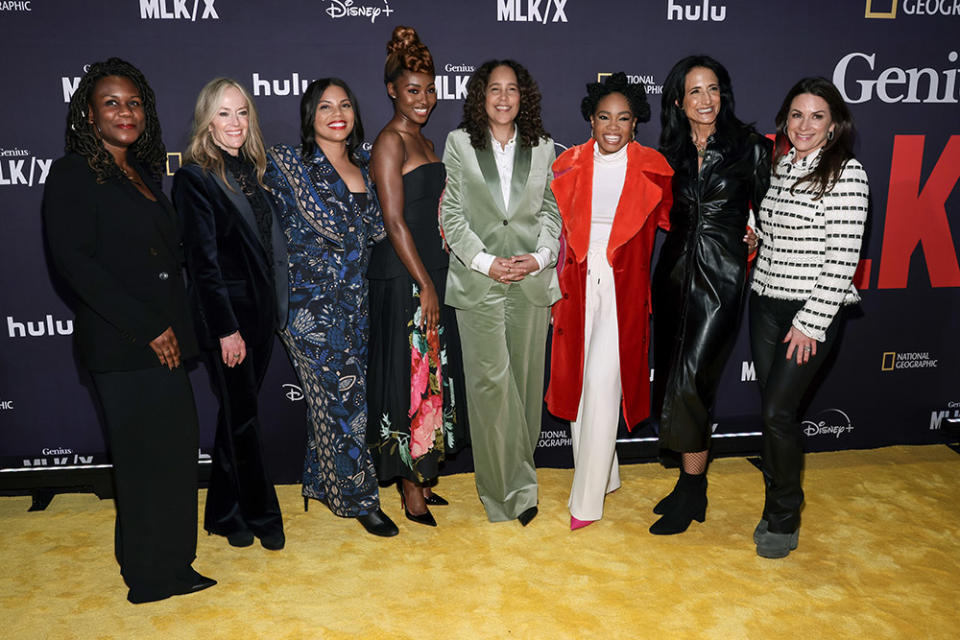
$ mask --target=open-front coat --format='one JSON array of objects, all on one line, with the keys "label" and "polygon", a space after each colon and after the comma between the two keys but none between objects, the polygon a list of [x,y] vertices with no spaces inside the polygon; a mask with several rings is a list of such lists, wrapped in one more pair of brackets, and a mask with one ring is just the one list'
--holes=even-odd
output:
[{"label": "open-front coat", "polygon": [[[618,336],[624,417],[629,428],[648,417],[650,404],[648,346],[650,307],[650,265],[657,227],[667,229],[672,201],[671,178],[673,171],[660,153],[632,141],[628,146],[626,176],[608,242],[607,259],[613,268],[617,307]],[[550,412],[561,419],[575,420],[579,409],[584,365],[584,339],[587,256],[590,238],[594,165],[594,144],[593,140],[565,151],[552,166],[555,176],[552,187],[562,218],[565,251],[559,264],[561,297],[553,308],[554,325],[550,381],[546,399]]]}]

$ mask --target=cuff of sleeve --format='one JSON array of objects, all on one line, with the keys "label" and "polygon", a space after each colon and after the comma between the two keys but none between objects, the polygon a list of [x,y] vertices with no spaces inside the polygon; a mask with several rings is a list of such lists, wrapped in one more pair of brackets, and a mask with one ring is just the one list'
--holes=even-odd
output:
[{"label": "cuff of sleeve", "polygon": [[470,265],[472,269],[481,273],[484,275],[489,275],[490,269],[496,256],[482,251],[481,250],[473,259]]},{"label": "cuff of sleeve", "polygon": [[799,319],[795,317],[792,323],[792,326],[808,337],[819,342],[823,342],[825,339],[825,332],[812,330],[801,323]]},{"label": "cuff of sleeve", "polygon": [[550,249],[546,247],[541,247],[535,252],[531,254],[538,263],[538,269],[530,273],[529,275],[534,276],[538,274],[548,265],[549,265],[552,259],[552,253]]}]

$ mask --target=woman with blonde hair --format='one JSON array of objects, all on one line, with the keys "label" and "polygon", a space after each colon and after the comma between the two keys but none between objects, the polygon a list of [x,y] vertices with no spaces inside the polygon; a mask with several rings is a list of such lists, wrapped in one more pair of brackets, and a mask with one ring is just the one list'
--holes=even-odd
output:
[{"label": "woman with blonde hair", "polygon": [[266,549],[282,549],[285,541],[279,503],[263,459],[258,412],[258,395],[274,343],[274,332],[285,325],[287,302],[287,262],[284,238],[271,195],[262,182],[267,159],[251,95],[237,81],[217,77],[202,88],[196,103],[191,138],[185,154],[185,164],[175,173],[172,196],[182,222],[184,248],[189,278],[188,293],[195,312],[196,329],[219,408],[204,526],[207,532],[225,536],[231,546],[251,546],[256,535]]}]

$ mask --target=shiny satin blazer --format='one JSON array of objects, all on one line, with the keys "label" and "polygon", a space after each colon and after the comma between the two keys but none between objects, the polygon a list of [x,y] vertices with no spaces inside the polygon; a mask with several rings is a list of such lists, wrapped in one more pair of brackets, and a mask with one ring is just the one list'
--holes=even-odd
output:
[{"label": "shiny satin blazer", "polygon": [[550,185],[555,154],[553,140],[541,139],[535,147],[527,148],[517,143],[511,185],[509,208],[504,205],[491,138],[484,150],[475,150],[466,131],[458,128],[447,136],[443,159],[448,178],[441,204],[441,218],[444,237],[456,259],[450,260],[445,303],[456,308],[469,309],[480,302],[494,283],[489,277],[470,268],[475,255],[484,252],[501,257],[532,253],[542,246],[550,249],[553,259],[539,274],[525,278],[517,285],[532,305],[543,307],[551,306],[560,296],[556,271],[553,267],[559,250],[560,217]]}]

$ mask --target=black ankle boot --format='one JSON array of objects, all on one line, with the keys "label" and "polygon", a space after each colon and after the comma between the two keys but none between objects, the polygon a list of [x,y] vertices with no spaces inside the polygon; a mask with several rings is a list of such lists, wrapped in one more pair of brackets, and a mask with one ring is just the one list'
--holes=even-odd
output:
[{"label": "black ankle boot", "polygon": [[[674,498],[667,506],[662,517],[650,527],[649,532],[655,535],[670,535],[684,532],[689,526],[692,520],[704,522],[707,503],[707,481],[705,473],[697,475],[682,473],[673,494]],[[669,495],[664,501],[669,500]]]},{"label": "black ankle boot", "polygon": [[680,476],[672,491],[657,503],[653,509],[653,514],[662,515],[671,510],[676,502],[677,498],[678,488],[684,473],[682,470]]}]

